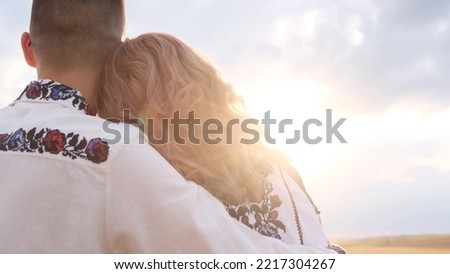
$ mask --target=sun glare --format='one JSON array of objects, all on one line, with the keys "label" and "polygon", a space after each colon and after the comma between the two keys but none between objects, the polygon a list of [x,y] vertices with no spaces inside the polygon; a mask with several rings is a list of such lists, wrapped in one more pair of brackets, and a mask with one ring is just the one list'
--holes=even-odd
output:
[{"label": "sun glare", "polygon": [[323,137],[325,142],[324,129],[325,125],[326,111],[325,101],[329,93],[329,88],[325,85],[318,83],[306,78],[299,77],[284,67],[273,67],[269,72],[265,73],[261,76],[260,81],[245,85],[237,86],[237,91],[242,91],[247,108],[252,115],[261,121],[264,117],[264,113],[270,111],[271,117],[277,119],[278,124],[282,119],[293,119],[293,125],[287,126],[284,134],[280,133],[277,125],[272,126],[271,131],[272,137],[277,140],[276,146],[288,155],[301,172],[303,177],[314,181],[319,180],[320,174],[339,160],[333,152],[339,149],[337,144],[323,144],[313,145],[305,143],[302,138],[297,144],[286,144],[286,139],[294,137],[294,130],[300,130],[303,135],[302,125],[305,121],[312,118],[322,121],[324,125],[320,129],[312,124],[309,135],[313,138],[318,137]]}]

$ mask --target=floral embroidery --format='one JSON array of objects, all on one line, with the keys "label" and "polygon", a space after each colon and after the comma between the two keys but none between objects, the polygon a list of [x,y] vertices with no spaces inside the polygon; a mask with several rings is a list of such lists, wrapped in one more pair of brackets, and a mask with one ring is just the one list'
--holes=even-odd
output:
[{"label": "floral embroidery", "polygon": [[18,99],[19,100],[25,96],[27,99],[36,100],[44,100],[48,101],[51,100],[56,101],[61,100],[65,101],[68,100],[72,100],[72,105],[80,110],[83,110],[86,114],[90,113],[87,102],[81,94],[77,90],[51,80],[32,81],[25,89]]},{"label": "floral embroidery", "polygon": [[92,139],[87,146],[86,150],[85,150],[87,155],[87,159],[95,163],[100,163],[106,160],[108,156],[109,150],[109,149],[108,145],[99,138],[95,138],[97,139]]},{"label": "floral embroidery", "polygon": [[86,139],[78,134],[71,133],[65,134],[56,129],[42,129],[39,131],[35,128],[34,128],[27,132],[23,129],[19,129],[11,134],[0,134],[0,151],[13,151],[33,153],[37,152],[41,154],[48,153],[56,155],[60,154],[65,157],[69,157],[75,160],[78,158],[85,159],[97,164],[103,163],[107,160],[109,153],[109,146],[106,142],[99,138],[90,139],[89,143]]},{"label": "floral embroidery", "polygon": [[263,235],[279,239],[281,238],[279,230],[286,232],[286,226],[278,219],[279,215],[276,209],[280,207],[282,203],[278,195],[272,194],[273,188],[271,183],[266,182],[265,192],[262,201],[259,202],[249,203],[242,205],[232,205],[226,204],[227,212],[234,218]]},{"label": "floral embroidery", "polygon": [[50,130],[43,139],[43,143],[46,151],[52,154],[58,154],[62,151],[63,151],[66,144],[66,139],[65,134],[61,134],[59,130]]}]

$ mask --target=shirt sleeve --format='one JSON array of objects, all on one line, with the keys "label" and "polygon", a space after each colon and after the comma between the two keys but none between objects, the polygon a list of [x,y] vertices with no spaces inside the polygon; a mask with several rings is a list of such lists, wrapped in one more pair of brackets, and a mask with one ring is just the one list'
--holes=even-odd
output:
[{"label": "shirt sleeve", "polygon": [[287,245],[276,239],[263,236],[247,227],[229,216],[221,202],[216,199],[201,187],[194,183],[185,180],[166,160],[149,145],[126,145],[121,148],[111,160],[109,168],[106,198],[106,233],[111,251],[115,253],[226,253],[335,253],[331,249],[317,246]]}]

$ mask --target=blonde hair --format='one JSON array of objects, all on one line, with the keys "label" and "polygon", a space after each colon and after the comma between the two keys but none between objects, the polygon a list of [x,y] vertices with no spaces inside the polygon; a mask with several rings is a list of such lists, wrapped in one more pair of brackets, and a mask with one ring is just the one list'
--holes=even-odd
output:
[{"label": "blonde hair", "polygon": [[[130,119],[151,118],[155,125],[144,129],[149,136],[162,136],[164,128],[162,120],[173,118],[174,113],[180,111],[180,117],[186,117],[190,111],[195,111],[195,117],[203,121],[213,118],[219,120],[224,125],[232,119],[244,120],[251,117],[245,113],[242,100],[227,83],[222,80],[217,70],[190,47],[178,39],[170,35],[161,33],[149,33],[124,42],[107,62],[102,80],[102,87],[97,102],[100,117],[123,120],[123,109],[130,110]],[[201,138],[200,144],[189,143],[183,144],[170,140],[165,144],[152,144],[184,177],[197,183],[223,202],[233,204],[261,199],[263,192],[263,181],[271,170],[271,165],[274,161],[272,150],[260,142],[250,145],[244,145],[239,141],[246,136],[241,128],[236,126],[233,130],[232,144],[227,144],[223,141],[218,144],[208,144]],[[186,139],[189,134],[187,128],[180,128],[180,136]],[[173,137],[174,129],[169,127],[169,136]],[[195,127],[195,132],[199,133],[199,127]],[[223,131],[227,135],[227,128]]]}]

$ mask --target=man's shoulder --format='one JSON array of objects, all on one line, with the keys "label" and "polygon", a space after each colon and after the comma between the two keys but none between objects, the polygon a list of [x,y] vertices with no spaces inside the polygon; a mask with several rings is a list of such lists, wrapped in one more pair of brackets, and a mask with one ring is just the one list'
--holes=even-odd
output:
[{"label": "man's shoulder", "polygon": [[[63,109],[53,110],[54,105],[34,104],[33,107],[25,106],[7,107],[0,110],[0,151],[15,154],[26,156],[38,155],[43,157],[64,160],[81,160],[75,163],[90,163],[101,164],[112,161],[117,154],[131,153],[135,150],[123,148],[139,145],[139,149],[154,153],[147,141],[145,136],[136,126],[120,123],[113,123],[98,117],[86,115],[81,115],[75,111],[67,111]],[[83,158],[90,161],[81,161]]]},{"label": "man's shoulder", "polygon": [[55,116],[44,117],[33,124],[33,122],[27,122],[29,129],[36,126],[38,130],[45,128],[48,130],[57,130],[63,133],[67,136],[73,136],[78,135],[81,139],[82,137],[89,139],[97,138],[107,143],[111,146],[116,145],[141,144],[147,144],[147,139],[144,133],[137,127],[131,124],[112,122],[96,116],[84,115],[76,115],[62,112]]},{"label": "man's shoulder", "polygon": [[124,158],[128,157],[137,158],[143,156],[140,154],[143,154],[153,159],[159,154],[149,144],[145,134],[135,126],[130,124],[113,122],[97,117],[86,117],[84,122],[78,125],[74,125],[73,130],[78,130],[81,134],[85,134],[86,138],[91,140],[95,140],[94,143],[99,143],[108,148],[108,158],[109,162],[117,162],[115,161],[123,162]]},{"label": "man's shoulder", "polygon": [[103,138],[110,144],[115,145],[148,145],[147,138],[145,134],[137,127],[133,125],[125,123],[119,123],[108,121],[97,117],[98,122],[101,123],[101,130]]},{"label": "man's shoulder", "polygon": [[[155,153],[154,149],[149,145],[145,134],[135,126],[130,124],[113,122],[94,116],[83,116],[76,118],[71,118],[72,123],[64,129],[66,136],[73,136],[77,133],[79,136],[78,141],[84,138],[88,144],[87,149],[90,149],[89,144],[100,147],[102,146],[108,149],[108,158],[109,162],[114,161],[121,157],[125,154],[135,154],[135,151],[145,151],[148,153]],[[122,156],[116,157],[121,154]]]},{"label": "man's shoulder", "polygon": [[97,117],[87,116],[78,124],[73,126],[74,130],[78,128],[81,132],[82,131],[86,132],[86,134],[95,135],[105,141],[111,145],[124,145],[134,144],[138,145],[147,144],[147,138],[145,134],[136,126],[131,124],[114,122],[110,121]]}]

